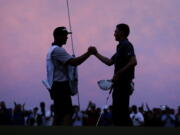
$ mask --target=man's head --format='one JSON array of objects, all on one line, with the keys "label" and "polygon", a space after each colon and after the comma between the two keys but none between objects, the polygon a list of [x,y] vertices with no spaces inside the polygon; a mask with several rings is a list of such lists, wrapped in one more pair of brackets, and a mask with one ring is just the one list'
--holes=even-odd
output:
[{"label": "man's head", "polygon": [[54,29],[53,34],[54,39],[54,43],[60,45],[66,44],[68,38],[68,34],[72,34],[72,32],[68,32],[66,28],[67,27],[65,27],[61,26],[63,27],[58,27]]},{"label": "man's head", "polygon": [[117,26],[116,24],[116,29],[114,34],[116,41],[119,41],[124,39],[127,38],[130,32],[130,28],[129,27],[127,24],[118,24]]},{"label": "man's head", "polygon": [[132,106],[132,111],[135,113],[137,113],[137,106],[135,105]]}]

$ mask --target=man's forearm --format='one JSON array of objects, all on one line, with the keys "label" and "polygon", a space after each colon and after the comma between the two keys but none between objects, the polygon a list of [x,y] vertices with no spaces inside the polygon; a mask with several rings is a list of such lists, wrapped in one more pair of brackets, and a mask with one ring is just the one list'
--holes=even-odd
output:
[{"label": "man's forearm", "polygon": [[115,74],[119,75],[125,72],[129,69],[133,67],[129,62],[126,66],[116,72]]},{"label": "man's forearm", "polygon": [[87,52],[82,55],[78,57],[71,59],[68,63],[73,66],[77,66],[83,63],[91,54],[88,52]]},{"label": "man's forearm", "polygon": [[100,61],[109,66],[111,66],[113,64],[112,60],[106,57],[101,55],[101,54],[98,53],[94,55],[100,60]]},{"label": "man's forearm", "polygon": [[134,57],[132,57],[129,63],[125,66],[119,70],[114,74],[116,80],[117,79],[122,75],[120,74],[122,74],[129,70],[131,68],[135,67],[137,64],[136,58]]}]

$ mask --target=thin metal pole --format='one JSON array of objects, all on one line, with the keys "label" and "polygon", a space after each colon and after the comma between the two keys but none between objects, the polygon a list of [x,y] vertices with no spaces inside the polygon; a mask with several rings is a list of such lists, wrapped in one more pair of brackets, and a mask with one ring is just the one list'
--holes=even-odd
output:
[{"label": "thin metal pole", "polygon": [[[112,92],[112,89],[114,88],[111,88],[109,93],[106,99],[106,105],[105,103],[106,107],[110,96]],[[97,127],[102,116],[103,110],[102,110],[98,119],[97,124],[96,122],[96,127]]]},{"label": "thin metal pole", "polygon": [[[66,0],[67,4],[68,17],[69,27],[71,32],[72,32],[71,19],[70,14],[69,1],[70,0]],[[72,51],[74,56],[75,56],[74,45],[73,38],[72,34],[70,35],[71,39]]]},{"label": "thin metal pole", "polygon": [[[72,31],[71,19],[70,14],[69,1],[70,0],[66,0],[67,5],[68,17],[69,26],[71,33]],[[74,45],[73,38],[72,34],[70,34],[71,40],[72,49],[73,57],[75,57]],[[78,104],[80,109],[80,101],[79,92],[77,92],[78,100]]]}]

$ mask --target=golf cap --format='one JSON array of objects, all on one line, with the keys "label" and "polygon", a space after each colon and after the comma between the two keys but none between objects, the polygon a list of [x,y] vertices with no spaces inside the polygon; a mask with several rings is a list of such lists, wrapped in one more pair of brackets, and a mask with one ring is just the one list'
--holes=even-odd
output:
[{"label": "golf cap", "polygon": [[54,37],[58,35],[68,34],[72,34],[72,32],[70,32],[65,28],[67,27],[61,26],[63,27],[58,27],[54,29],[53,34]]}]

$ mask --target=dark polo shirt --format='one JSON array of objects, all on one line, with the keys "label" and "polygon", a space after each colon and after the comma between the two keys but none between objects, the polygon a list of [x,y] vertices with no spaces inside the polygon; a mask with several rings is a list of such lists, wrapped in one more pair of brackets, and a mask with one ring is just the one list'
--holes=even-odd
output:
[{"label": "dark polo shirt", "polygon": [[[127,40],[129,39],[125,39],[121,41],[120,41],[118,45],[117,46],[116,53],[112,56],[111,60],[112,59],[115,66],[115,68],[114,73],[115,73],[119,70],[126,66],[130,60],[131,57],[134,56],[135,56],[133,45]],[[133,67],[131,68],[125,72],[120,76],[120,80],[128,80],[126,81],[134,79],[134,76],[135,68]]]}]

